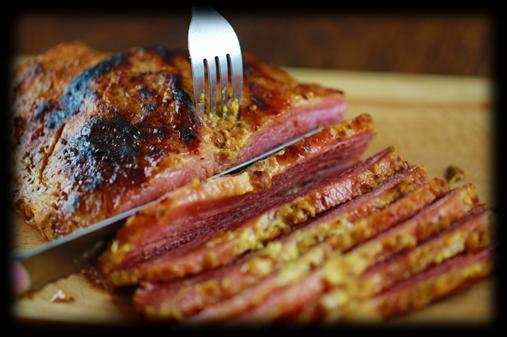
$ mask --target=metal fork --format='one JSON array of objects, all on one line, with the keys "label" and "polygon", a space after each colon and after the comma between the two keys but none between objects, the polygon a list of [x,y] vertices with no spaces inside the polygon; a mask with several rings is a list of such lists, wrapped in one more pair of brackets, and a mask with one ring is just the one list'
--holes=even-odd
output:
[{"label": "metal fork", "polygon": [[[217,101],[221,107],[236,99],[241,104],[243,81],[243,66],[241,50],[238,38],[232,27],[225,18],[212,8],[206,8],[192,7],[192,15],[188,35],[188,45],[192,67],[194,95],[194,101],[197,111],[209,111],[212,115],[216,115]],[[206,102],[209,102],[209,108],[206,110]],[[222,113],[222,117],[225,118],[226,113]],[[229,91],[229,80],[231,89]]]}]

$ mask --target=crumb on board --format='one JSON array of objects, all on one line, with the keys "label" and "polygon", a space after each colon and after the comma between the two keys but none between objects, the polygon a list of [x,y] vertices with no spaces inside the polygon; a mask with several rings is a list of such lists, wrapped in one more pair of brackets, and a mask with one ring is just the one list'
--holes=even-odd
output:
[{"label": "crumb on board", "polygon": [[105,278],[100,271],[96,266],[89,266],[89,267],[82,269],[81,272],[92,285],[97,289],[102,290],[100,291],[112,292],[113,289],[111,287],[108,283]]},{"label": "crumb on board", "polygon": [[453,184],[458,182],[464,180],[465,176],[465,174],[464,170],[456,166],[451,165],[446,168],[444,175],[445,180],[446,179],[449,184]]},{"label": "crumb on board", "polygon": [[55,303],[61,303],[72,302],[74,301],[74,297],[60,289],[58,289],[53,295],[50,300],[50,302]]}]

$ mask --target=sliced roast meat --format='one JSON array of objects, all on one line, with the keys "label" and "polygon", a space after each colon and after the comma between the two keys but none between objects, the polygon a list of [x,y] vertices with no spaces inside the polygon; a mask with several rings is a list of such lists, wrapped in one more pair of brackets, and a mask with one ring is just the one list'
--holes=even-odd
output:
[{"label": "sliced roast meat", "polygon": [[[308,294],[294,297],[286,294],[294,294],[293,286],[311,293],[317,299],[326,285],[347,280],[347,275],[355,273],[379,260],[382,252],[386,255],[391,251],[388,246],[383,250],[384,243],[394,236],[405,233],[417,236],[414,229],[419,225],[433,221],[433,228],[437,228],[436,224],[444,225],[453,215],[448,215],[449,209],[457,204],[463,204],[463,208],[467,207],[466,196],[459,193],[449,201],[441,205],[441,199],[435,200],[445,192],[447,186],[441,179],[437,179],[402,198],[384,209],[346,226],[340,235],[334,236],[313,248],[296,261],[288,264],[262,281],[227,300],[208,307],[195,316],[191,320],[208,322],[233,318],[238,318],[242,315],[254,315],[253,312],[257,312],[256,307],[263,307],[257,311],[262,313],[262,319],[270,319],[286,312],[286,305],[289,300],[292,311],[298,309],[306,303]],[[313,283],[305,287],[306,282],[315,282],[316,278],[320,280],[320,286],[316,287]],[[369,238],[370,240],[347,253],[347,251]],[[375,237],[378,233],[386,230],[393,227],[390,231]],[[369,246],[365,253],[361,248],[365,246]],[[397,249],[403,248],[399,244]],[[346,253],[342,258],[342,252]]]},{"label": "sliced roast meat", "polygon": [[353,282],[341,287],[340,286],[321,297],[312,315],[312,320],[324,318],[336,320],[345,317],[347,312],[354,311],[353,307],[359,305],[360,301],[368,299],[390,288],[396,284],[412,276],[441,263],[457,255],[474,253],[486,248],[490,244],[491,234],[491,228],[488,215],[483,206],[477,206],[445,230],[429,238],[411,250],[398,254],[387,260],[377,264],[370,268]]},{"label": "sliced roast meat", "polygon": [[447,259],[455,255],[465,252],[472,253],[483,249],[490,243],[491,235],[491,225],[489,221],[489,215],[486,211],[483,206],[477,206],[466,214],[464,217],[454,222],[450,227],[423,241],[416,247],[407,252],[403,252],[368,269],[361,277],[359,281],[364,284],[363,287],[368,287],[368,293],[374,293],[382,291],[405,277],[409,274],[414,274],[421,271],[434,264],[438,264]]},{"label": "sliced roast meat", "polygon": [[[375,297],[360,302],[353,306],[347,307],[339,318],[346,320],[375,320],[391,318],[407,312],[416,310],[434,301],[464,289],[489,275],[492,268],[492,248],[487,248],[478,252],[461,254],[441,264],[437,265],[402,282]],[[330,315],[327,320],[334,320],[334,316]]]},{"label": "sliced roast meat", "polygon": [[[377,236],[373,235],[365,242],[361,242],[358,246],[342,255],[338,254],[332,257],[320,268],[315,269],[302,279],[289,285],[270,295],[269,299],[240,316],[241,320],[252,321],[257,320],[266,321],[296,314],[304,309],[304,305],[310,305],[318,300],[328,288],[353,287],[357,282],[357,278],[374,265],[407,251],[449,227],[453,222],[458,221],[476,206],[478,201],[474,189],[468,186],[450,192],[423,209],[418,211],[409,219]],[[400,210],[404,209],[412,202],[407,200]],[[347,297],[349,289],[343,292]],[[365,228],[371,229],[372,225]]]},{"label": "sliced roast meat", "polygon": [[[237,214],[232,215],[234,222],[226,224],[227,230],[207,237],[202,241],[194,242],[177,250],[145,262],[140,265],[134,265],[135,272],[146,280],[167,280],[180,276],[196,273],[226,264],[247,251],[261,248],[263,244],[290,231],[292,227],[318,214],[347,201],[360,194],[373,188],[380,182],[397,171],[406,167],[406,163],[400,159],[396,152],[389,149],[380,156],[375,156],[373,162],[367,161],[367,165],[354,165],[353,170],[347,170],[343,173],[307,184],[296,193],[280,194],[271,198],[271,202],[275,200],[285,201],[292,200],[258,215],[238,219]],[[126,272],[130,273],[133,263],[126,266]],[[234,224],[240,224],[239,228],[234,228]],[[260,202],[265,203],[262,198]]]},{"label": "sliced roast meat", "polygon": [[14,201],[24,220],[35,225],[48,240],[63,235],[154,199],[197,178],[205,178],[254,157],[320,126],[327,126],[341,122],[346,106],[341,91],[310,84],[301,84],[282,69],[263,63],[249,53],[244,55],[244,84],[241,105],[230,101],[226,119],[194,110],[191,66],[187,54],[160,47],[132,49],[114,54],[94,50],[78,42],[61,44],[18,67],[12,82],[12,149]]},{"label": "sliced roast meat", "polygon": [[423,184],[426,178],[425,171],[417,167],[412,167],[396,174],[389,178],[373,191],[358,197],[333,209],[319,217],[313,218],[301,224],[299,228],[279,240],[273,241],[259,251],[253,252],[224,267],[199,274],[195,276],[161,284],[153,283],[145,283],[142,289],[137,291],[133,301],[149,315],[152,311],[154,316],[181,318],[195,313],[201,310],[206,306],[227,298],[252,285],[289,261],[295,260],[309,249],[317,244],[343,230],[344,223],[354,221],[370,213],[385,207]]},{"label": "sliced roast meat", "polygon": [[[372,135],[372,121],[368,116],[362,115],[353,120],[329,128],[286,149],[279,154],[257,163],[242,173],[231,176],[212,178],[202,184],[198,182],[183,187],[168,194],[151,207],[131,217],[120,231],[108,250],[101,259],[103,271],[114,285],[127,285],[137,283],[140,279],[165,280],[198,272],[223,264],[260,243],[282,233],[271,224],[276,217],[287,224],[287,229],[293,224],[303,221],[309,216],[326,210],[374,187],[378,183],[395,172],[408,166],[393,149],[387,149],[363,163],[351,165],[364,150]],[[251,232],[255,227],[261,236],[253,243]],[[225,192],[215,186],[230,186]],[[296,210],[300,211],[301,217],[294,216]],[[363,173],[358,179],[356,173]],[[265,214],[270,208],[274,209]],[[180,195],[186,196],[183,200]]]}]

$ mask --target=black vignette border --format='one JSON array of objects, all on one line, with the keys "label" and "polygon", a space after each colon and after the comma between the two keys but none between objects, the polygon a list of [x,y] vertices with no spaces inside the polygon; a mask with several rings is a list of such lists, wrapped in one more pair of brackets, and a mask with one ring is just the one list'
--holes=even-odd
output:
[{"label": "black vignette border", "polygon": [[[507,205],[507,199],[501,195],[505,182],[505,162],[502,155],[503,150],[505,117],[502,113],[505,109],[505,67],[502,61],[505,60],[504,33],[505,24],[501,14],[499,1],[460,1],[458,6],[455,1],[418,1],[409,3],[405,1],[370,1],[355,3],[316,1],[309,2],[297,1],[277,2],[260,0],[253,3],[246,2],[234,3],[232,7],[230,1],[207,1],[223,12],[250,12],[260,16],[265,12],[276,12],[288,15],[292,13],[305,13],[309,15],[323,11],[338,11],[380,13],[385,12],[421,13],[432,12],[446,13],[481,12],[491,17],[493,22],[493,56],[494,104],[493,132],[494,155],[493,172],[495,184],[494,192],[497,216],[496,225],[497,241],[495,293],[495,315],[493,324],[489,325],[469,327],[451,326],[379,327],[366,326],[342,327],[338,329],[346,333],[372,332],[407,333],[420,333],[425,334],[436,329],[446,333],[456,329],[465,334],[475,334],[500,328],[503,323],[500,315],[505,309],[505,291],[502,286],[503,282],[502,258],[504,251],[501,241],[505,234],[505,230],[501,225]],[[92,13],[135,13],[148,14],[160,11],[185,11],[190,6],[188,2],[158,4],[144,1],[141,9],[137,3],[115,3],[87,2],[80,8],[74,3],[65,2],[49,4],[45,2],[14,3],[12,8],[5,12],[2,31],[4,44],[3,53],[2,81],[3,87],[1,102],[4,112],[2,116],[2,156],[8,158],[9,126],[6,113],[9,109],[8,89],[10,78],[10,63],[15,45],[14,23],[17,15],[25,13],[66,13],[78,11]],[[10,331],[24,333],[57,332],[79,334],[87,334],[99,328],[105,332],[116,332],[120,330],[124,334],[145,332],[164,333],[213,332],[237,334],[241,329],[219,327],[205,328],[185,327],[176,328],[156,324],[152,325],[130,326],[120,328],[72,325],[38,325],[22,326],[13,319],[10,304],[12,300],[8,279],[4,278],[2,293],[4,297],[2,312]],[[8,193],[10,185],[8,166],[2,164],[1,175],[3,182],[1,187],[2,207],[2,265],[5,275],[9,275],[9,263],[12,251],[10,222],[8,209],[9,199]],[[291,327],[278,327],[272,331],[261,328],[252,328],[248,331],[256,334],[268,332],[312,334],[329,332],[333,334],[338,331],[331,327],[311,327],[299,329]]]}]

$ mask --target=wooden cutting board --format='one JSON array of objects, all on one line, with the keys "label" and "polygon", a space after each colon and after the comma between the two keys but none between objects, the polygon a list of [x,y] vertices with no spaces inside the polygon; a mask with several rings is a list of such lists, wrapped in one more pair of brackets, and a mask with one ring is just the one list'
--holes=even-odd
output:
[{"label": "wooden cutting board", "polygon": [[[347,119],[367,111],[372,115],[378,127],[378,133],[366,155],[379,151],[389,145],[396,146],[404,158],[413,164],[422,164],[426,167],[430,176],[442,176],[447,165],[457,165],[466,171],[466,181],[476,184],[481,200],[492,207],[491,136],[492,103],[491,98],[492,84],[489,79],[439,76],[332,71],[307,69],[288,69],[298,79],[344,90],[349,104]],[[80,274],[75,274],[47,286],[40,291],[14,303],[14,314],[22,320],[37,320],[115,323],[138,318],[128,303],[94,287]],[[430,322],[456,321],[483,322],[492,319],[492,280],[486,280],[459,294],[433,304],[419,311],[394,320],[390,324],[425,321]],[[25,224],[20,224],[17,228],[15,242],[18,249],[31,248],[41,243],[39,234]],[[53,303],[49,300],[59,288],[75,299],[69,303]]]}]

